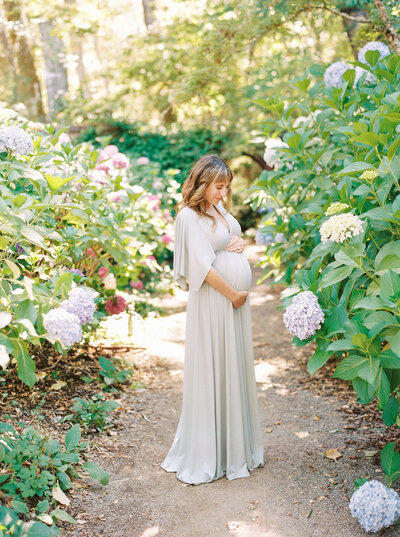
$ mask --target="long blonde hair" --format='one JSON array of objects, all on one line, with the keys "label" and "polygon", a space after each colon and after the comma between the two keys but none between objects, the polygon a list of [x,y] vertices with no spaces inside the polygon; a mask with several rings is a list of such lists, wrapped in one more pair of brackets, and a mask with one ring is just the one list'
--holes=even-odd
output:
[{"label": "long blonde hair", "polygon": [[[215,154],[207,154],[196,161],[182,187],[182,201],[176,206],[176,214],[184,207],[189,207],[200,215],[210,219],[215,223],[215,217],[211,215],[207,211],[207,202],[205,196],[205,192],[208,186],[212,183],[228,182],[230,186],[233,179],[233,173],[229,166],[222,158]],[[228,212],[231,200],[231,192],[230,188],[223,205]]]}]

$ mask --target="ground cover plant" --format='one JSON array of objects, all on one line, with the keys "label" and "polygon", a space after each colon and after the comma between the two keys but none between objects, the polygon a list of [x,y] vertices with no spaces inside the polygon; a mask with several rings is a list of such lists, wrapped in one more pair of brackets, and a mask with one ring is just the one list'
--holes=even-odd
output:
[{"label": "ground cover plant", "polygon": [[[294,344],[303,345],[313,341],[315,350],[307,365],[311,375],[332,358],[337,360],[334,376],[351,382],[360,403],[368,403],[375,399],[387,427],[399,426],[400,343],[400,259],[399,255],[400,193],[400,133],[398,128],[400,116],[400,57],[382,43],[372,42],[363,47],[356,62],[336,62],[326,69],[316,66],[291,84],[298,90],[298,98],[284,101],[284,96],[257,102],[279,117],[266,123],[268,157],[273,158],[274,170],[263,172],[255,187],[260,205],[266,209],[260,234],[272,234],[263,260],[273,265],[263,276],[275,274],[275,282],[288,284],[282,295],[285,325],[294,336]],[[400,478],[400,454],[390,442],[382,451],[381,458],[388,486]]]}]

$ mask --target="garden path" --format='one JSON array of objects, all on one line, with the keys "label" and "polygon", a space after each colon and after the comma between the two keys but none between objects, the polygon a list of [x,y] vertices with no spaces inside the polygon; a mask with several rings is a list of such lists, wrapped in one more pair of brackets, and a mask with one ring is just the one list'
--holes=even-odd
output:
[{"label": "garden path", "polygon": [[[121,430],[106,438],[106,446],[100,449],[97,461],[110,472],[110,484],[106,487],[96,484],[78,492],[72,501],[79,524],[64,534],[73,537],[189,537],[359,537],[367,535],[349,512],[348,505],[355,478],[380,476],[378,466],[356,451],[360,441],[370,432],[368,426],[356,427],[350,424],[342,408],[346,401],[333,395],[323,396],[305,386],[308,375],[304,367],[304,354],[309,348],[294,348],[282,322],[282,313],[276,309],[279,304],[279,290],[264,283],[255,286],[261,270],[255,267],[251,295],[256,374],[265,451],[265,466],[253,471],[250,477],[229,481],[225,478],[198,486],[185,485],[159,467],[173,439],[181,407],[186,293],[180,292],[172,299],[168,299],[171,312],[170,316],[146,320],[147,347],[139,357],[137,352],[131,355],[137,367],[137,375],[145,380],[147,388],[140,391],[126,393],[122,398],[124,412]],[[334,447],[344,455],[336,461],[324,457],[325,452]],[[260,254],[259,247],[251,246],[247,250],[248,258],[255,261]],[[394,528],[382,532],[379,536],[396,535]]]}]

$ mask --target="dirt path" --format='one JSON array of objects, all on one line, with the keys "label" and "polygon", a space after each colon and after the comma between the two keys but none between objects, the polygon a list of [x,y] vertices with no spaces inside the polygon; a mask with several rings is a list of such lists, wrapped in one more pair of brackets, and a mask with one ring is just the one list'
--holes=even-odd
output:
[{"label": "dirt path", "polygon": [[[64,531],[70,537],[154,537],[218,537],[226,536],[249,537],[355,537],[367,535],[349,513],[348,504],[353,488],[353,480],[358,477],[380,477],[379,468],[357,451],[357,446],[370,431],[365,425],[359,429],[351,426],[341,408],[345,402],[333,396],[321,397],[303,387],[306,374],[299,366],[299,358],[305,350],[294,348],[281,320],[282,314],[277,310],[279,294],[277,289],[254,283],[261,272],[255,268],[251,297],[254,341],[260,411],[265,448],[265,465],[251,473],[250,477],[229,481],[224,478],[208,484],[189,486],[178,481],[174,475],[161,470],[160,465],[172,442],[181,409],[185,312],[185,293],[178,294],[171,303],[175,310],[170,316],[146,321],[148,350],[140,358],[135,354],[134,360],[148,385],[148,389],[124,395],[121,431],[101,441],[98,460],[110,473],[110,483],[107,488],[96,484],[76,493],[73,503],[79,523],[74,529]],[[336,461],[325,458],[324,452],[336,447],[344,456]],[[381,531],[380,536],[400,535],[400,530]],[[255,246],[248,250],[249,259],[260,255]]]}]

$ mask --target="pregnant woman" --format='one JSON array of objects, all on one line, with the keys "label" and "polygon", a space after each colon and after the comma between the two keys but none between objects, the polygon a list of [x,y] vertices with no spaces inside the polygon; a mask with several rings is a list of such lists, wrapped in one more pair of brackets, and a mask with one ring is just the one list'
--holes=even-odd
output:
[{"label": "pregnant woman", "polygon": [[187,310],[184,373],[182,409],[174,440],[167,456],[160,466],[168,472],[176,472],[178,479],[186,483],[195,484],[213,481],[225,475],[229,480],[249,476],[249,471],[263,464],[263,447],[260,428],[253,357],[250,308],[248,293],[251,281],[251,269],[243,251],[240,224],[220,203],[226,197],[229,209],[230,187],[233,176],[231,168],[217,155],[206,155],[196,162],[182,188],[182,201],[176,218],[174,260],[174,278],[183,289],[189,289]]}]

